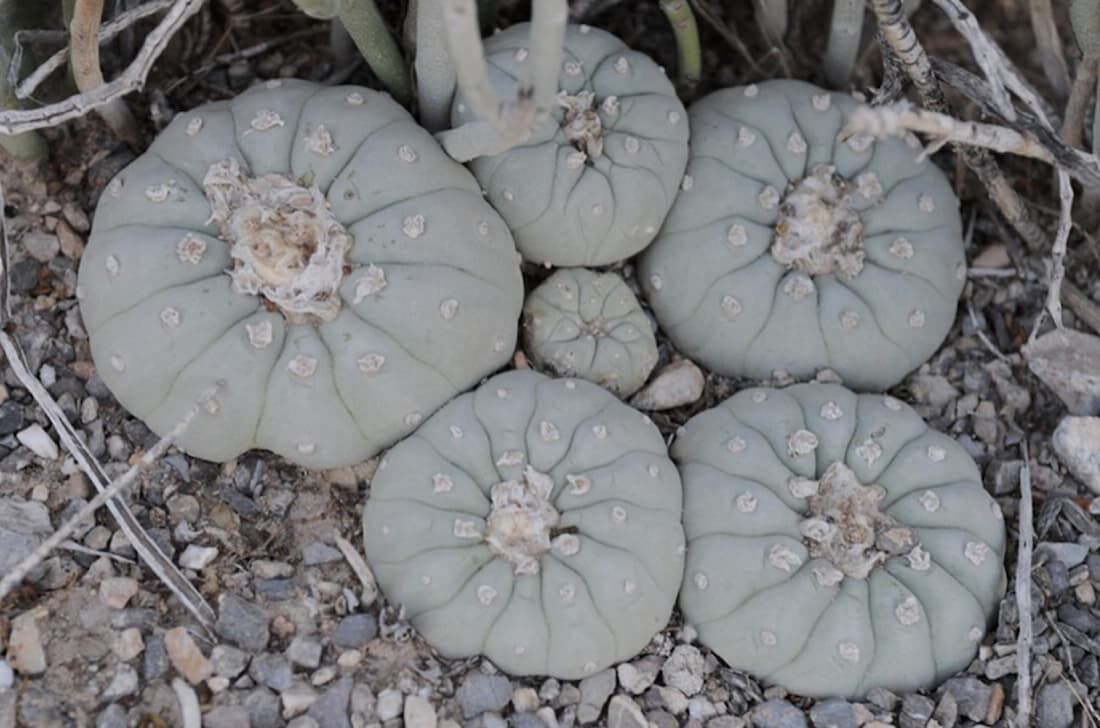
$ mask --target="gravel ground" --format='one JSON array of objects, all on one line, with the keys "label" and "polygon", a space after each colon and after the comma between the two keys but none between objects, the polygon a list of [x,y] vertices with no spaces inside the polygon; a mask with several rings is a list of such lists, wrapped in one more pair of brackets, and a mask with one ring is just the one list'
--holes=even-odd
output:
[{"label": "gravel ground", "polygon": [[[996,217],[977,182],[960,171],[957,184],[973,234],[968,257],[974,267],[954,330],[934,358],[892,391],[940,429],[956,437],[977,460],[1009,523],[1009,591],[974,663],[933,691],[905,696],[876,690],[864,702],[804,699],[725,667],[675,618],[637,658],[579,682],[509,678],[481,659],[456,662],[437,658],[392,607],[363,587],[336,544],[337,535],[360,546],[360,510],[375,463],[320,473],[307,472],[261,452],[219,466],[170,451],[125,496],[143,526],[218,611],[215,633],[205,635],[152,573],[136,563],[133,549],[105,510],[80,528],[0,608],[0,726],[182,726],[182,705],[197,705],[208,728],[285,726],[545,726],[604,725],[619,728],[690,725],[710,728],[1009,725],[1015,716],[1017,617],[1014,574],[1023,444],[1028,444],[1035,516],[1035,560],[1030,576],[1035,636],[1031,646],[1035,727],[1095,725],[1100,696],[1100,609],[1100,526],[1088,482],[1100,486],[1100,430],[1088,419],[1060,423],[1068,412],[1093,415],[1100,406],[1100,341],[1087,324],[1090,303],[1100,306],[1100,282],[1090,276],[1100,258],[1096,242],[1078,230],[1071,239],[1067,276],[1085,298],[1064,319],[1082,338],[1023,348],[1046,293],[1044,252],[1028,250]],[[122,472],[157,441],[144,425],[119,407],[95,372],[74,296],[76,270],[96,198],[108,179],[134,156],[89,118],[49,132],[54,161],[40,165],[0,164],[12,249],[13,326],[33,369],[112,476]],[[316,50],[325,31],[284,5],[220,0],[183,34],[134,108],[161,127],[175,111],[243,89],[254,79],[281,76],[368,81],[365,70],[347,68]],[[60,449],[47,421],[7,366],[0,381],[0,573],[9,568],[95,494],[88,481]],[[1042,82],[1026,31],[1026,2],[971,2],[973,8],[1036,82]],[[634,11],[619,6],[592,19],[672,65],[672,42],[655,7]],[[763,61],[757,70],[739,66],[718,37],[704,31],[709,87],[779,73]],[[1050,175],[1041,166],[1007,165],[1041,223],[1053,227]],[[708,375],[699,400],[653,416],[668,436],[694,413],[730,396],[742,383]],[[930,9],[922,33],[936,54],[959,56],[959,44]],[[263,53],[202,66],[217,54],[238,52],[266,38],[281,39]],[[745,13],[735,17],[751,48],[752,28]],[[870,84],[878,61],[870,58],[863,70]],[[936,160],[950,169],[954,160],[946,153]],[[663,362],[673,355],[662,341]]]}]

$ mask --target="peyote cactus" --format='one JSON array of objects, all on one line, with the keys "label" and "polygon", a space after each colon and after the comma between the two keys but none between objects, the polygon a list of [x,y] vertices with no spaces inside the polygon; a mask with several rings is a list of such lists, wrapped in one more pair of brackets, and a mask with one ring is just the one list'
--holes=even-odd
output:
[{"label": "peyote cactus", "polygon": [[915,138],[874,141],[869,137],[836,138],[856,101],[801,82],[784,80],[718,91],[691,108],[692,154],[681,192],[659,236],[640,261],[641,284],[659,322],[680,351],[722,374],[768,378],[781,369],[798,378],[812,377],[818,369],[830,368],[853,388],[879,390],[892,386],[934,352],[950,329],[966,274],[958,203],[944,174],[924,158]]},{"label": "peyote cactus", "polygon": [[645,417],[593,384],[573,379],[549,379],[527,369],[500,374],[443,407],[414,434],[389,451],[374,478],[363,519],[367,559],[390,602],[401,604],[421,636],[447,657],[483,654],[512,675],[545,674],[573,680],[638,652],[667,621],[682,579],[684,551],[680,479],[657,428]]},{"label": "peyote cactus", "polygon": [[[651,242],[672,203],[681,180],[688,154],[686,113],[669,80],[651,58],[631,50],[612,34],[586,26],[570,26],[566,33],[558,106],[544,125],[527,143],[500,154],[475,159],[470,166],[515,235],[517,246],[526,261],[557,266],[603,265],[631,257]],[[528,57],[528,23],[514,25],[486,40],[485,47],[492,82],[500,96],[508,95],[519,80]],[[451,119],[455,126],[473,120],[463,94],[457,93]]]},{"label": "peyote cactus", "polygon": [[167,431],[200,400],[200,419],[180,438],[179,446],[198,457],[221,461],[258,446],[310,467],[330,467],[362,460],[415,428],[424,416],[508,360],[514,347],[523,289],[516,254],[507,227],[481,197],[476,181],[395,103],[383,94],[353,86],[330,87],[290,80],[269,82],[226,102],[210,104],[179,115],[144,154],[121,172],[103,193],[79,274],[81,306],[98,372],[123,405],[158,432]]},{"label": "peyote cactus", "polygon": [[930,686],[969,664],[1005,589],[1005,527],[1000,509],[982,487],[980,473],[966,451],[952,439],[930,429],[912,409],[888,395],[857,395],[839,385],[803,384],[781,390],[762,388],[746,390],[688,421],[671,450],[683,476],[685,529],[689,548],[680,605],[686,622],[695,626],[702,641],[733,665],[806,696],[861,696],[876,685],[903,693]]},{"label": "peyote cactus", "polygon": [[605,387],[621,397],[631,394],[644,384],[658,357],[655,335],[649,320],[623,279],[613,272],[598,273],[581,268],[558,270],[528,296],[524,306],[524,325],[526,348],[536,362],[562,375],[577,376]]}]

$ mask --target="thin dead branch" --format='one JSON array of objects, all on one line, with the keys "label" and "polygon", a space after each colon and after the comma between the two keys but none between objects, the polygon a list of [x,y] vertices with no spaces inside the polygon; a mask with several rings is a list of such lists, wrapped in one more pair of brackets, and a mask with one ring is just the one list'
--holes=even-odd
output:
[{"label": "thin dead branch", "polygon": [[[74,6],[73,18],[70,27],[70,54],[74,80],[79,91],[87,93],[105,85],[100,65],[98,32],[101,24],[104,0],[77,0]],[[97,108],[96,112],[116,136],[136,148],[141,144],[141,135],[135,119],[121,98],[114,98]]]},{"label": "thin dead branch", "polygon": [[[878,19],[880,29],[888,47],[898,57],[918,92],[923,106],[932,112],[950,114],[951,109],[934,73],[931,61],[917,37],[906,15],[901,0],[872,0],[872,7]],[[956,151],[967,165],[978,177],[1001,212],[1016,231],[1033,248],[1041,247],[1046,243],[1044,233],[1032,220],[1021,199],[987,149],[957,146]]]},{"label": "thin dead branch", "polygon": [[1017,708],[1016,723],[1021,728],[1029,728],[1032,710],[1031,693],[1031,656],[1030,649],[1033,636],[1031,594],[1032,586],[1031,575],[1034,535],[1030,459],[1026,438],[1022,443],[1024,463],[1020,473],[1020,494],[1018,514],[1018,545],[1015,578],[1015,593],[1018,616],[1017,657]]},{"label": "thin dead branch", "polygon": [[1080,148],[1084,146],[1083,128],[1090,104],[1096,90],[1098,75],[1098,59],[1094,57],[1084,57],[1077,68],[1077,73],[1073,82],[1065,109],[1061,133],[1063,140],[1072,147]]},{"label": "thin dead branch", "polygon": [[1038,53],[1047,80],[1057,99],[1065,99],[1070,92],[1070,75],[1063,51],[1063,45],[1054,16],[1051,0],[1030,0],[1029,5],[1031,23]]},{"label": "thin dead branch", "polygon": [[153,64],[163,51],[173,36],[201,7],[205,0],[177,0],[147,37],[135,59],[119,77],[92,91],[72,96],[61,101],[30,110],[13,110],[0,112],[0,134],[15,134],[36,129],[51,127],[84,115],[90,111],[143,87]]}]

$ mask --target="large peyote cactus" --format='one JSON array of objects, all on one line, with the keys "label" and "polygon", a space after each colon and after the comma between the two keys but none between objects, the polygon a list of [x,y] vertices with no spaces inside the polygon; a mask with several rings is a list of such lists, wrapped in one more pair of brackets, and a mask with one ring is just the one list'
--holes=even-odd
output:
[{"label": "large peyote cactus", "polygon": [[692,153],[683,187],[657,240],[641,258],[641,283],[660,324],[680,350],[722,374],[768,378],[781,369],[799,378],[811,378],[818,369],[831,368],[855,389],[881,390],[893,385],[932,354],[950,329],[966,275],[958,203],[945,176],[910,141],[855,136],[843,141],[837,137],[855,100],[796,81],[783,80],[718,91],[691,108]]},{"label": "large peyote cactus", "polygon": [[593,384],[573,379],[549,379],[527,369],[500,374],[443,407],[413,435],[390,450],[374,478],[364,513],[365,554],[390,602],[403,605],[414,626],[440,653],[454,658],[482,654],[511,674],[545,674],[571,679],[590,674],[639,651],[667,621],[680,586],[684,560],[680,481],[657,428],[645,417]]},{"label": "large peyote cactus", "polygon": [[611,272],[601,274],[581,268],[558,270],[528,296],[524,306],[524,328],[526,348],[537,363],[563,375],[577,376],[605,387],[620,396],[632,394],[645,383],[658,358],[656,341],[652,326],[633,293],[620,276]]},{"label": "large peyote cactus", "polygon": [[505,224],[482,199],[476,181],[388,96],[356,86],[330,87],[290,80],[269,82],[227,102],[210,104],[179,115],[147,151],[107,185],[79,272],[81,306],[98,372],[123,405],[160,433],[170,428],[201,399],[200,418],[179,441],[182,448],[199,457],[224,461],[252,447],[266,448],[307,466],[327,467],[359,461],[406,434],[437,407],[508,360],[513,351],[523,294],[517,255]]},{"label": "large peyote cactus", "polygon": [[[558,106],[541,129],[523,145],[500,154],[475,159],[470,166],[515,235],[517,247],[527,261],[558,266],[600,265],[622,260],[640,251],[653,239],[676,194],[687,158],[688,127],[685,111],[665,73],[647,56],[629,49],[615,35],[587,26],[570,26],[566,33]],[[485,41],[491,79],[501,97],[510,95],[528,58],[528,24],[515,25]],[[474,118],[460,91],[453,106],[452,119],[455,127]]]},{"label": "large peyote cactus", "polygon": [[688,421],[671,449],[683,477],[685,530],[689,548],[680,605],[686,622],[695,625],[701,640],[731,664],[806,696],[860,696],[875,685],[904,693],[932,685],[969,664],[1005,589],[1003,515],[983,488],[976,464],[956,441],[930,429],[912,409],[888,395],[857,395],[839,385],[803,384],[781,390],[758,388],[744,391]]}]

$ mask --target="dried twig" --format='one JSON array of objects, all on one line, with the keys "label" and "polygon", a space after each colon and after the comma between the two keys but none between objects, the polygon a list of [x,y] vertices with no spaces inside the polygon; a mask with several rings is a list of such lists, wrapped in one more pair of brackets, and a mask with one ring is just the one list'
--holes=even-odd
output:
[{"label": "dried twig", "polygon": [[1080,148],[1084,145],[1083,132],[1084,124],[1090,104],[1096,90],[1098,75],[1098,59],[1094,57],[1084,57],[1078,66],[1065,109],[1061,133],[1063,140],[1072,147]]},{"label": "dried twig", "polygon": [[[48,538],[0,579],[0,601],[55,549],[65,541],[102,506],[135,482],[139,474],[154,463],[189,426],[200,409],[197,403],[181,420],[176,427],[145,453],[136,464],[102,490]],[[17,356],[10,339],[5,332],[0,332],[0,344],[11,362]]]},{"label": "dried twig", "polygon": [[1062,49],[1063,45],[1053,13],[1051,0],[1030,0],[1029,4],[1031,23],[1038,53],[1046,78],[1058,99],[1066,99],[1070,89],[1070,80],[1068,68]]},{"label": "dried twig", "polygon": [[[111,488],[111,481],[94,455],[80,438],[65,414],[47,390],[32,372],[19,345],[7,331],[7,326],[11,319],[10,301],[9,252],[6,221],[2,212],[4,208],[4,189],[0,186],[0,286],[0,345],[13,372],[41,408],[53,426],[62,444],[100,493]],[[195,588],[179,571],[146,532],[123,500],[109,497],[105,502],[112,515],[138,555],[153,572],[177,597],[180,601],[205,627],[212,628],[216,617],[214,612]]]},{"label": "dried twig", "polygon": [[[950,114],[950,107],[934,73],[931,61],[914,32],[900,0],[872,0],[872,6],[879,22],[880,29],[889,48],[899,59],[920,95],[923,106],[933,112]],[[975,172],[1006,219],[1028,244],[1037,248],[1046,243],[1043,231],[1033,222],[1020,197],[988,151],[981,148],[958,146],[956,151],[971,170]]]},{"label": "dried twig", "polygon": [[[78,89],[84,93],[92,92],[105,84],[100,65],[98,33],[101,22],[104,0],[77,0],[74,6],[73,18],[70,27],[70,53],[73,76]],[[135,119],[121,98],[115,98],[96,108],[96,112],[116,136],[136,148],[141,144],[141,136]]]},{"label": "dried twig", "polygon": [[1062,300],[1084,324],[1088,326],[1093,332],[1100,333],[1100,306],[1096,303],[1083,291],[1068,281],[1063,281],[1062,288]]},{"label": "dried twig", "polygon": [[1032,501],[1030,458],[1027,442],[1025,438],[1022,442],[1024,464],[1020,473],[1020,493],[1018,519],[1018,546],[1015,579],[1015,592],[1018,616],[1017,656],[1017,725],[1021,728],[1029,728],[1031,715],[1031,659],[1030,650],[1032,639],[1031,591],[1032,587],[1031,575],[1034,532]]},{"label": "dried twig", "polygon": [[50,127],[81,116],[115,99],[142,88],[153,64],[163,51],[172,37],[186,21],[200,9],[205,0],[177,0],[154,30],[150,32],[135,59],[119,77],[93,91],[73,96],[61,101],[30,110],[13,110],[0,112],[0,134],[13,134],[36,129]]},{"label": "dried twig", "polygon": [[865,0],[834,0],[831,21],[823,64],[825,76],[831,85],[841,87],[846,84],[858,59],[860,49],[865,7]]},{"label": "dried twig", "polygon": [[[20,83],[18,79],[18,68],[21,61],[23,50],[21,44],[17,44],[11,66],[7,71],[9,80],[15,89],[15,96],[22,100],[30,97],[42,82],[58,69],[64,66],[69,56],[69,47],[65,46],[40,65]],[[106,43],[140,20],[170,7],[177,0],[150,0],[120,14],[99,29],[98,40],[100,44]]]},{"label": "dried twig", "polygon": [[336,545],[345,558],[353,572],[358,577],[363,588],[360,599],[363,604],[368,606],[376,600],[378,595],[378,587],[374,576],[366,562],[353,545],[341,536],[337,535],[335,541]]}]

